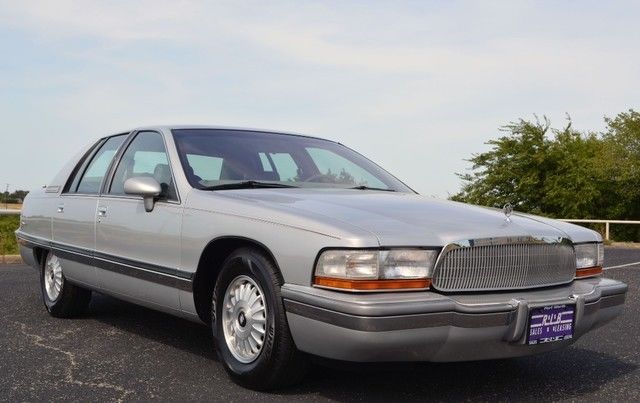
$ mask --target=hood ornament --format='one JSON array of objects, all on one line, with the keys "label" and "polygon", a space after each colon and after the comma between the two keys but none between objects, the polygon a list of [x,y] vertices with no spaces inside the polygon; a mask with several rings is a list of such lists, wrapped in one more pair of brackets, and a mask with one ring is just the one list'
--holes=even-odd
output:
[{"label": "hood ornament", "polygon": [[505,219],[506,223],[511,222],[510,216],[512,215],[513,211],[513,206],[509,203],[508,203],[504,205],[502,210],[506,217]]}]

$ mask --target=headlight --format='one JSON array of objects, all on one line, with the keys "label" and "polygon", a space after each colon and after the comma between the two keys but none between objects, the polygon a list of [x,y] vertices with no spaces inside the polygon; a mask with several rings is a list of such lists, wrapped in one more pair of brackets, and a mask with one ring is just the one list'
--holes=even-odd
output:
[{"label": "headlight", "polygon": [[602,243],[590,243],[586,244],[582,244],[574,245],[574,248],[576,256],[576,278],[580,278],[589,277],[601,274],[604,260],[604,247]]},{"label": "headlight", "polygon": [[438,252],[434,250],[412,249],[392,249],[388,250],[325,250],[319,257],[315,269],[314,284],[323,287],[362,291],[413,289],[427,289],[430,285],[430,279]]}]

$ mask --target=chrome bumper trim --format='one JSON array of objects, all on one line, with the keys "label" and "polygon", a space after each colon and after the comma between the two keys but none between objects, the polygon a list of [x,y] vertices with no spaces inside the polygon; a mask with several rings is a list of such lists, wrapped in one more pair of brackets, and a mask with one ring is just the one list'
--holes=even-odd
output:
[{"label": "chrome bumper trim", "polygon": [[[284,299],[285,310],[290,313],[344,328],[361,331],[374,332],[447,326],[452,326],[460,328],[479,328],[501,326],[510,326],[504,338],[507,341],[519,341],[524,333],[528,311],[532,307],[524,301],[519,302],[515,310],[505,312],[468,314],[456,312],[447,312],[389,316],[358,316],[325,309],[291,300]],[[584,304],[574,301],[567,301],[567,303],[576,304],[578,316],[594,314],[597,310],[624,304],[626,294],[619,294],[601,298],[595,302]]]},{"label": "chrome bumper trim", "polygon": [[412,315],[373,317],[358,316],[332,311],[285,299],[285,311],[308,318],[328,323],[337,326],[354,330],[373,332],[445,326],[454,326],[464,328],[475,328],[495,326],[504,326],[509,324],[513,312],[504,312],[488,314],[468,314],[453,312],[431,313]]}]

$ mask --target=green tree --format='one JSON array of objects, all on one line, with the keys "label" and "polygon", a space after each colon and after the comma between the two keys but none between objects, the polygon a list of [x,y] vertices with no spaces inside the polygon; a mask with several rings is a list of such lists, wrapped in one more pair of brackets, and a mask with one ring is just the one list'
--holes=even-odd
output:
[{"label": "green tree", "polygon": [[16,190],[9,195],[9,198],[13,199],[17,199],[24,200],[24,199],[28,193],[28,191],[22,190]]},{"label": "green tree", "polygon": [[540,210],[542,214],[558,217],[575,218],[600,218],[605,213],[606,207],[602,202],[602,171],[595,168],[598,163],[604,145],[595,133],[582,134],[572,129],[570,123],[562,130],[554,130],[554,139],[549,142],[548,153],[546,157],[548,169],[542,191]]},{"label": "green tree", "polygon": [[[572,128],[570,119],[562,129],[553,129],[548,119],[529,121],[521,119],[499,129],[506,134],[487,143],[491,147],[488,152],[472,155],[470,172],[459,175],[463,181],[462,190],[451,199],[487,206],[498,207],[511,202],[519,211],[561,218],[595,218],[640,220],[640,113],[630,110],[619,114],[614,118],[604,118],[608,128],[605,133],[581,133]],[[615,239],[640,240],[640,228],[631,226],[618,226],[611,228]]]},{"label": "green tree", "polygon": [[496,207],[511,203],[520,211],[550,216],[567,217],[590,217],[599,214],[601,193],[599,189],[601,171],[593,169],[602,148],[602,143],[596,134],[583,134],[573,129],[570,121],[561,129],[553,129],[548,119],[540,120],[536,118],[534,122],[521,119],[499,129],[507,134],[497,139],[487,142],[492,147],[489,151],[475,155],[469,160],[472,164],[471,172],[459,175],[464,182],[461,192],[452,197],[456,200]]},{"label": "green tree", "polygon": [[553,161],[549,158],[551,145],[547,137],[550,130],[550,122],[546,117],[541,121],[537,119],[532,122],[521,119],[504,126],[498,129],[506,134],[495,140],[491,140],[486,143],[492,147],[489,151],[475,155],[468,161],[472,163],[471,172],[464,174],[458,174],[464,182],[461,192],[453,196],[452,199],[470,203],[495,207],[499,207],[507,203],[512,203],[519,210],[533,213],[542,214],[545,210],[543,189],[548,175],[554,170]]},{"label": "green tree", "polygon": [[[606,204],[606,218],[633,220],[640,220],[640,113],[631,109],[628,111],[620,113],[614,118],[604,118],[608,128],[603,135],[603,148],[597,168],[602,171],[603,181],[601,185],[602,199]],[[613,236],[619,239],[631,239],[640,240],[640,228],[636,226],[613,226]]]}]

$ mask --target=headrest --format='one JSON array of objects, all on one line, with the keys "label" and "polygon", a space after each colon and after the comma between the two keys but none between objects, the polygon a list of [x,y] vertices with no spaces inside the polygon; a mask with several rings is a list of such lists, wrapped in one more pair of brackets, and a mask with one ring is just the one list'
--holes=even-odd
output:
[{"label": "headrest", "polygon": [[171,172],[168,164],[157,164],[154,170],[153,177],[160,183],[170,184],[172,180],[171,176]]}]

